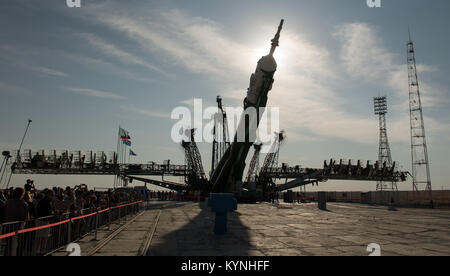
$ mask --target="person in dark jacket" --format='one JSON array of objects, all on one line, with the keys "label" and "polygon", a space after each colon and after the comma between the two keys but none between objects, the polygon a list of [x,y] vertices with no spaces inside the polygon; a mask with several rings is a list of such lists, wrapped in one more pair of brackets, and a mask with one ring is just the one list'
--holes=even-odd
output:
[{"label": "person in dark jacket", "polygon": [[37,216],[38,218],[50,216],[53,214],[53,210],[52,203],[54,195],[53,191],[49,190],[48,190],[43,194],[45,194],[44,198],[41,200],[39,202],[37,206]]},{"label": "person in dark jacket", "polygon": [[[45,197],[38,202],[36,210],[37,214],[37,218],[44,218],[52,215],[53,213],[52,201],[54,196],[53,190],[45,190],[44,193]],[[36,236],[35,250],[38,256],[46,253],[47,242],[50,232],[50,228],[46,228],[37,231]],[[43,226],[49,223],[44,219],[36,219],[36,226]]]},{"label": "person in dark jacket", "polygon": [[23,199],[25,194],[25,190],[22,188],[16,188],[13,192],[12,199],[8,200],[6,204],[5,211],[5,222],[25,221],[29,219],[28,211],[28,207],[26,203]]},{"label": "person in dark jacket", "polygon": [[30,219],[32,219],[36,218],[36,209],[34,203],[33,205],[33,200],[31,195],[30,192],[25,192],[24,197],[24,201],[26,202],[28,209],[28,214]]}]

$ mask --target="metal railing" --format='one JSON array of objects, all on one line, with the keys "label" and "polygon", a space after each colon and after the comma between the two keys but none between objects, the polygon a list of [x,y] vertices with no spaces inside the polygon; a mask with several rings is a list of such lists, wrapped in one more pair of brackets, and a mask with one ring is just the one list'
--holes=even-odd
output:
[{"label": "metal railing", "polygon": [[100,227],[109,226],[114,221],[124,219],[129,215],[138,213],[141,209],[148,209],[148,202],[137,201],[103,209],[98,208],[94,209],[85,209],[81,211],[81,215],[76,217],[69,217],[69,213],[61,215],[45,217],[24,222],[12,222],[0,224],[0,256],[36,256],[49,254],[72,242],[76,242],[85,236],[91,233],[95,233],[95,239],[97,239],[97,232]]}]

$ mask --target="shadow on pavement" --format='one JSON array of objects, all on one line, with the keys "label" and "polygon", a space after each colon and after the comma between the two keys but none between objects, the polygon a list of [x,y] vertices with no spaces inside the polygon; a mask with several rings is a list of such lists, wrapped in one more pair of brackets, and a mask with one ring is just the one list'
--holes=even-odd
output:
[{"label": "shadow on pavement", "polygon": [[239,218],[239,206],[237,211],[228,214],[228,231],[226,234],[217,236],[213,232],[215,213],[211,212],[209,207],[207,207],[205,202],[199,203],[171,203],[159,207],[162,211],[158,224],[157,229],[153,237],[148,256],[244,256],[248,256],[252,247],[250,243],[248,228],[244,226]]}]

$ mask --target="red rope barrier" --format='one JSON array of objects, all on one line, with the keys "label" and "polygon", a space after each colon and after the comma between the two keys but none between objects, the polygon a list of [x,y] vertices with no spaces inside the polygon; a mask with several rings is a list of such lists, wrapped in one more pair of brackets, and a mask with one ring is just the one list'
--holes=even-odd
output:
[{"label": "red rope barrier", "polygon": [[141,201],[136,201],[138,202],[128,203],[130,204],[125,204],[113,207],[109,208],[111,209],[114,209],[127,206],[133,205],[143,202]]},{"label": "red rope barrier", "polygon": [[14,232],[12,232],[7,234],[1,235],[0,236],[0,240],[6,238],[13,236],[17,233]]},{"label": "red rope barrier", "polygon": [[111,210],[111,208],[106,208],[108,209],[104,209],[100,211],[98,211],[98,214],[104,213],[105,212]]},{"label": "red rope barrier", "polygon": [[94,212],[90,214],[84,215],[69,219],[59,222],[42,226],[24,229],[20,230],[16,232],[11,232],[6,234],[0,235],[0,240],[13,236],[17,234],[21,234],[49,228],[67,223],[73,221],[74,221],[88,217],[105,212],[109,210],[115,209],[117,208],[138,204],[142,202],[143,201],[139,201],[131,203],[120,205],[121,206],[112,207],[102,210],[103,211]]},{"label": "red rope barrier", "polygon": [[63,221],[55,223],[42,226],[30,228],[24,229],[17,232],[19,234],[35,231],[44,229],[49,228],[60,225],[67,223],[71,220],[68,219]]},{"label": "red rope barrier", "polygon": [[81,219],[92,216],[97,214],[97,212],[93,212],[93,213],[85,215],[80,216],[78,217],[72,218],[69,220],[74,221]]}]

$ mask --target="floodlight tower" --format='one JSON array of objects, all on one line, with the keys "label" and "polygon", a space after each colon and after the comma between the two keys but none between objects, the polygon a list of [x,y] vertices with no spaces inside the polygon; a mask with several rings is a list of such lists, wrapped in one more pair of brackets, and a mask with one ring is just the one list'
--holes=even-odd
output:
[{"label": "floodlight tower", "polygon": [[[387,100],[385,96],[381,97],[374,97],[374,107],[375,115],[379,115],[379,153],[378,160],[380,165],[386,164],[387,167],[392,167],[392,161],[390,149],[388,140],[386,123],[387,105]],[[377,191],[382,191],[386,187],[384,182],[380,179],[377,183]],[[392,182],[389,188],[396,192],[397,186],[395,182]]]},{"label": "floodlight tower", "polygon": [[425,191],[429,193],[430,202],[432,202],[432,191],[428,155],[423,116],[419,85],[416,65],[414,45],[411,37],[407,43],[407,62],[408,72],[409,94],[410,117],[411,139],[412,172],[413,182],[413,191],[418,191],[425,185]]}]

